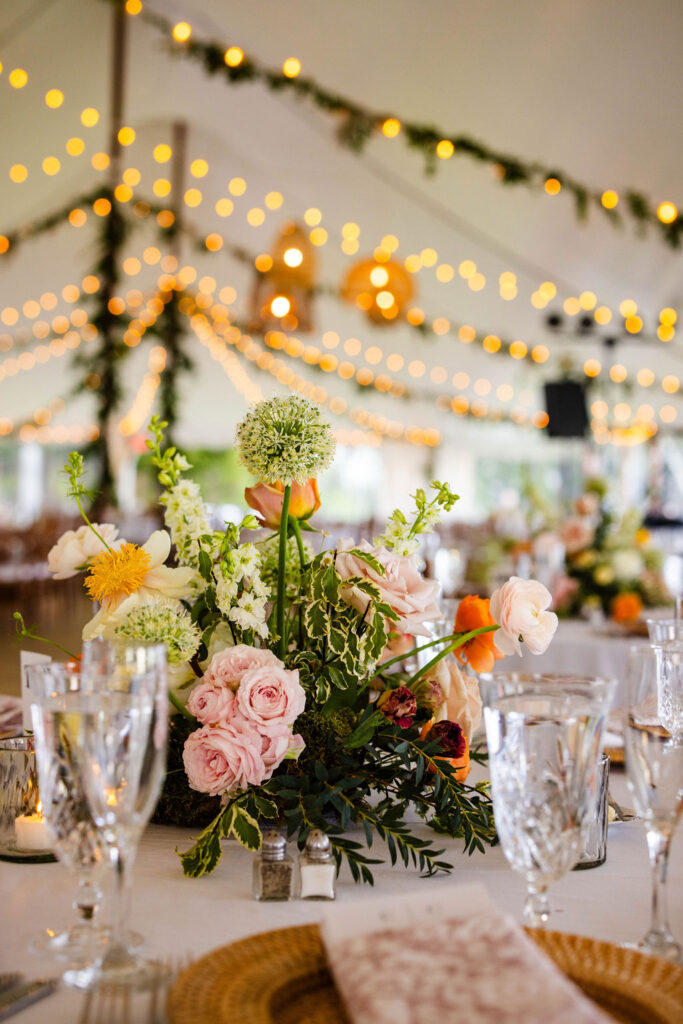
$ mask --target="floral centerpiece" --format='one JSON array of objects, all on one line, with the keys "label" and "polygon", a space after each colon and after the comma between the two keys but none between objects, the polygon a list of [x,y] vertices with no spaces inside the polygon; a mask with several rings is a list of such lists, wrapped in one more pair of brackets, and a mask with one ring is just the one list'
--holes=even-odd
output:
[{"label": "floral centerpiece", "polygon": [[649,531],[644,528],[641,514],[632,508],[619,519],[605,507],[606,486],[601,479],[588,481],[584,494],[574,502],[573,513],[561,523],[560,537],[565,547],[565,575],[557,580],[554,589],[555,607],[560,615],[572,615],[597,610],[617,622],[626,624],[639,618],[644,607],[654,607],[668,602],[670,597],[661,573],[662,553],[652,545]]},{"label": "floral centerpiece", "polygon": [[[469,783],[470,760],[484,760],[481,750],[469,746],[482,714],[476,675],[525,641],[533,652],[545,651],[557,625],[549,592],[539,583],[512,578],[488,600],[470,596],[461,603],[450,635],[432,638],[427,623],[439,616],[437,583],[423,578],[415,557],[421,538],[458,499],[448,485],[437,481],[415,492],[411,515],[396,510],[373,544],[343,538],[331,547],[310,522],[320,503],[316,478],[332,462],[335,446],[331,430],[317,408],[298,396],[262,402],[249,412],[236,432],[239,458],[256,479],[245,498],[257,514],[214,531],[197,485],[186,476],[190,464],[174,447],[164,447],[164,424],[153,418],[148,446],[161,484],[166,527],[140,546],[123,541],[111,525],[90,523],[83,509],[85,492],[81,457],[73,453],[66,468],[86,526],[64,536],[50,553],[50,568],[59,579],[84,571],[86,590],[100,605],[82,635],[166,641],[172,678],[173,733],[181,738],[183,772],[174,766],[172,776],[186,778],[185,793],[212,804],[212,819],[189,851],[180,854],[185,874],[196,876],[212,870],[221,856],[221,839],[232,835],[249,849],[259,849],[263,823],[279,824],[302,845],[312,827],[328,833],[338,865],[345,858],[356,881],[372,882],[370,848],[376,835],[385,840],[391,858],[431,874],[451,867],[433,841],[416,835],[405,819],[409,805],[437,832],[461,838],[469,854],[496,841],[488,782]],[[271,531],[263,540],[243,540],[245,534],[264,525]],[[350,824],[361,827],[362,842],[347,835]],[[423,667],[414,668],[415,654],[428,651]],[[176,565],[165,565],[173,544]]]}]

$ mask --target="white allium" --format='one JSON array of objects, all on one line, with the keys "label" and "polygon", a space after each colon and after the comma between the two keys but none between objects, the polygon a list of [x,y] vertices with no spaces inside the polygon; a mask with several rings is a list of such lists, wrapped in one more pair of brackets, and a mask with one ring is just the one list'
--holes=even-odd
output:
[{"label": "white allium", "polygon": [[191,659],[198,649],[201,641],[201,633],[198,627],[192,622],[189,614],[179,602],[160,599],[137,604],[115,630],[115,635],[127,639],[166,644],[169,664],[174,664]]},{"label": "white allium", "polygon": [[316,406],[300,396],[290,396],[285,398],[275,398],[259,403],[238,426],[236,438],[240,461],[258,480],[271,485],[280,481],[287,486],[294,481],[302,483],[317,475],[331,464],[336,448],[330,425],[324,420]]}]

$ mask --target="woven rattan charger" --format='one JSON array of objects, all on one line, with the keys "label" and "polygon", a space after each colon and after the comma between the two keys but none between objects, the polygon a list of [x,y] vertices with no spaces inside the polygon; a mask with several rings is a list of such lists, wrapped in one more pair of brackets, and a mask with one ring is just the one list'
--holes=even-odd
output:
[{"label": "woven rattan charger", "polygon": [[[307,925],[258,934],[211,952],[184,971],[169,992],[168,1013],[172,1024],[349,1024],[328,967],[318,927]],[[679,1024],[683,1019],[683,968],[612,944],[557,932],[530,931],[531,937],[579,987],[608,1013],[623,1024]]]}]

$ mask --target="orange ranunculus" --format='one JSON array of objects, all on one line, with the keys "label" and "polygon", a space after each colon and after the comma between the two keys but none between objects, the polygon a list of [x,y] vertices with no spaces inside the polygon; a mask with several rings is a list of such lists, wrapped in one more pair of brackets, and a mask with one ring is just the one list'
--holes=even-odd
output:
[{"label": "orange ranunculus", "polygon": [[[495,662],[504,656],[496,647],[494,641],[495,632],[481,634],[455,650],[456,658],[463,664],[469,664],[473,671],[478,673],[491,671]],[[489,609],[489,600],[472,595],[468,595],[461,600],[457,610],[454,627],[454,633],[464,633],[484,626],[495,625]]]},{"label": "orange ranunculus", "polygon": [[[470,761],[469,744],[465,734],[457,723],[447,722],[435,723],[431,720],[421,729],[420,739],[435,739],[436,735],[429,736],[433,729],[445,733],[440,738],[444,747],[453,746],[453,736],[457,744],[456,757],[443,757],[457,770],[454,774],[456,781],[462,782],[466,780],[471,770]],[[435,769],[431,765],[429,771],[434,775]]]},{"label": "orange ranunculus", "polygon": [[[280,524],[284,490],[284,485],[279,481],[273,485],[260,483],[254,487],[245,489],[245,498],[250,507],[259,513],[263,525],[276,529]],[[320,506],[320,500],[316,478],[311,478],[303,484],[293,483],[291,487],[291,492],[289,508],[289,515],[298,520],[309,519]]]},{"label": "orange ranunculus", "polygon": [[613,600],[611,606],[611,615],[614,621],[620,623],[631,622],[638,619],[643,609],[643,605],[639,596],[633,592],[624,592],[616,596]]}]

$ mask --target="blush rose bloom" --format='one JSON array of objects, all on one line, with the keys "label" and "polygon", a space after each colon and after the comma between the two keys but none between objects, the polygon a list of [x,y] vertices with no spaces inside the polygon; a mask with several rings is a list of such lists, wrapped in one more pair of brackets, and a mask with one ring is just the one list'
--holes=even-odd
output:
[{"label": "blush rose bloom", "polygon": [[599,511],[600,503],[599,497],[593,492],[586,492],[574,501],[574,509],[581,516],[594,515]]},{"label": "blush rose bloom", "polygon": [[226,686],[218,685],[205,681],[199,683],[193,690],[187,702],[187,708],[203,725],[212,724],[226,724],[234,714],[235,709],[234,705],[235,700],[233,691]]},{"label": "blush rose bloom", "polygon": [[192,733],[184,743],[183,760],[190,787],[197,791],[215,796],[253,785],[258,785],[268,777],[268,770],[262,755],[262,739],[258,732],[247,723],[236,717],[230,723],[218,727],[206,726]]},{"label": "blush rose bloom", "polygon": [[450,677],[450,690],[440,717],[458,723],[469,743],[481,723],[482,711],[482,701],[476,676],[461,670],[454,658],[447,658],[444,662]]},{"label": "blush rose bloom", "polygon": [[[60,580],[69,578],[75,575],[106,549],[104,545],[89,526],[83,525],[79,529],[66,531],[48,553],[48,568],[54,579]],[[111,524],[96,524],[92,526],[110,548],[116,548],[122,543],[122,539],[118,538],[118,528]]]},{"label": "blush rose bloom", "polygon": [[262,757],[267,770],[266,780],[270,778],[277,767],[281,764],[284,759],[298,759],[305,746],[305,742],[300,735],[293,735],[291,729],[286,726],[280,726],[272,729],[268,732],[262,734]]},{"label": "blush rose bloom", "polygon": [[243,644],[226,648],[214,654],[204,674],[202,681],[217,685],[227,686],[233,690],[237,689],[245,673],[255,668],[266,666],[284,667],[282,663],[273,652],[265,648],[256,648]]},{"label": "blush rose bloom", "polygon": [[573,555],[589,547],[594,538],[594,529],[590,521],[586,518],[582,516],[571,516],[563,522],[560,532],[561,539],[568,555]]},{"label": "blush rose bloom", "polygon": [[545,586],[536,580],[528,580],[514,576],[493,593],[490,600],[490,612],[495,622],[501,627],[495,634],[496,647],[504,654],[521,654],[520,636],[533,654],[541,654],[547,649],[557,628],[558,618],[556,614],[547,610],[552,602],[551,594]]},{"label": "blush rose bloom", "polygon": [[236,703],[240,713],[245,720],[261,731],[267,731],[285,725],[292,725],[305,708],[305,692],[299,682],[298,670],[290,671],[276,665],[269,664],[244,672],[236,696]]},{"label": "blush rose bloom", "polygon": [[[393,630],[413,635],[430,637],[431,633],[425,624],[431,620],[438,619],[441,613],[436,600],[439,590],[439,582],[424,579],[418,569],[414,556],[400,556],[384,547],[371,545],[365,540],[356,545],[352,539],[346,538],[337,544],[336,569],[343,580],[356,576],[369,580],[378,588],[382,600],[391,606],[392,610],[398,614],[398,620],[390,624]],[[367,609],[369,596],[350,584],[339,591],[344,601],[361,612]],[[385,567],[386,574],[382,577],[367,563],[357,556],[349,553],[354,547],[371,555]]]},{"label": "blush rose bloom", "polygon": [[[245,500],[260,516],[262,525],[272,528],[280,526],[284,491],[284,485],[278,482],[273,485],[262,483],[250,488],[245,488]],[[292,482],[288,515],[299,520],[309,519],[321,505],[316,478],[311,478],[303,484]]]}]

